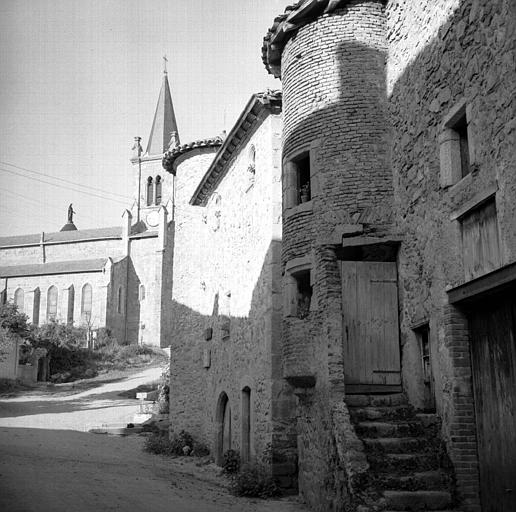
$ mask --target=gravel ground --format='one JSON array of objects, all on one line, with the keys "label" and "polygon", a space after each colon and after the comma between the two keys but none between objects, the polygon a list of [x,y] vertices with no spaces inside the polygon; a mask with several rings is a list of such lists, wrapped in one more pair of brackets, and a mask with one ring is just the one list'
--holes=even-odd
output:
[{"label": "gravel ground", "polygon": [[137,373],[116,378],[99,378],[93,383],[88,381],[26,391],[10,397],[0,397],[0,512],[101,512],[105,511],[184,512],[300,512],[309,510],[293,498],[267,501],[238,498],[229,495],[224,486],[224,480],[213,465],[198,467],[194,458],[171,459],[142,452],[144,438],[140,436],[119,437],[87,433],[89,428],[106,424],[124,424],[131,421],[138,408],[136,401],[118,396],[123,392],[157,379],[161,372],[161,368],[150,368]]}]

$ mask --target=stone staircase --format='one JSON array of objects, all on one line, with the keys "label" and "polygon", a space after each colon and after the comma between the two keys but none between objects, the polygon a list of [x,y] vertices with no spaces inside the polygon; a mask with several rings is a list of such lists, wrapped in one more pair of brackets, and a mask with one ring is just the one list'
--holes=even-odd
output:
[{"label": "stone staircase", "polygon": [[356,511],[365,512],[437,511],[442,512],[455,511],[454,484],[452,468],[438,433],[439,428],[438,419],[434,414],[416,414],[403,393],[387,395],[347,395],[346,400],[357,435],[363,441],[370,468],[364,485],[363,504]]}]

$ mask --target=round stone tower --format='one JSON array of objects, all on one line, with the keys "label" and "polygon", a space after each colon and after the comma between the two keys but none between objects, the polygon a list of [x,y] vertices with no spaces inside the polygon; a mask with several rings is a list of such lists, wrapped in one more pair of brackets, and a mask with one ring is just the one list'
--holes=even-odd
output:
[{"label": "round stone tower", "polygon": [[347,475],[338,476],[332,464],[340,458],[335,452],[336,436],[349,420],[339,416],[345,397],[353,351],[345,325],[349,316],[346,308],[356,308],[357,300],[347,288],[359,289],[358,280],[351,285],[344,276],[350,276],[357,262],[387,262],[395,266],[397,241],[391,231],[391,214],[393,195],[392,175],[389,162],[390,135],[388,126],[385,66],[387,44],[383,0],[307,0],[288,8],[284,15],[278,16],[264,39],[263,60],[269,72],[281,79],[283,87],[283,255],[283,376],[294,388],[298,397],[298,446],[303,447],[299,454],[299,488],[311,504],[331,501],[327,480],[316,481],[319,475],[335,474],[336,481],[330,485],[335,493],[345,492]]}]

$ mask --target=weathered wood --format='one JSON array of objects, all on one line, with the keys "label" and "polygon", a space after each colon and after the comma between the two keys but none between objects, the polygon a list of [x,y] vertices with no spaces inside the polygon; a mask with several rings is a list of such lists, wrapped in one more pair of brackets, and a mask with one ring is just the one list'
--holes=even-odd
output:
[{"label": "weathered wood", "polygon": [[506,294],[481,303],[476,310],[471,310],[468,318],[471,340],[472,367],[475,401],[480,472],[481,497],[484,512],[507,512],[516,510],[516,300],[513,295]]},{"label": "weathered wood", "polygon": [[500,267],[501,263],[498,235],[498,228],[495,203],[492,201],[462,218],[463,258],[466,279],[472,279],[479,276],[494,270]]},{"label": "weathered wood", "polygon": [[378,262],[346,261],[342,264],[343,344],[345,358],[345,384],[386,385],[397,385],[401,384],[400,371],[397,285],[396,264],[392,262]]}]

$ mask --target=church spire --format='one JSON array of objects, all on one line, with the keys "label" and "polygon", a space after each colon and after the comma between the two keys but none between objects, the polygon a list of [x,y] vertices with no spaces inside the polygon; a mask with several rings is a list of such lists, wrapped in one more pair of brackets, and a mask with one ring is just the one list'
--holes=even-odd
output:
[{"label": "church spire", "polygon": [[168,75],[166,65],[168,60],[165,55],[163,58],[163,80],[161,89],[150,134],[146,151],[148,155],[160,155],[166,152],[171,144],[171,141],[175,145],[179,145],[179,139],[177,125],[174,112],[170,90],[168,79]]}]

